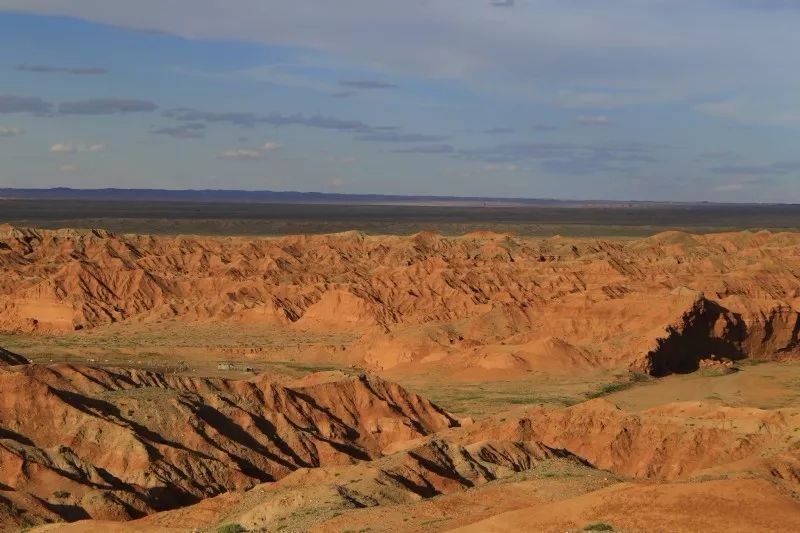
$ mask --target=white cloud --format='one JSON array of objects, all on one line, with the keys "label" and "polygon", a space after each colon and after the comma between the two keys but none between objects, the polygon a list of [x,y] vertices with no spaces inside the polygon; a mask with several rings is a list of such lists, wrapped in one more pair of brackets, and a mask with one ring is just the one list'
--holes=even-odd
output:
[{"label": "white cloud", "polygon": [[54,153],[96,153],[106,151],[106,144],[100,144],[70,143],[66,143],[56,143],[51,146],[50,151]]},{"label": "white cloud", "polygon": [[[315,90],[321,92],[332,92],[341,88],[336,84],[323,81],[317,76],[308,73],[307,69],[313,71],[331,67],[318,61],[320,59],[309,56],[301,56],[294,59],[293,63],[279,63],[255,66],[235,73],[246,79],[258,82],[289,87]],[[191,71],[190,74],[205,76],[228,80],[232,73],[228,72],[222,74],[217,72],[213,73]]]},{"label": "white cloud", "polygon": [[281,149],[282,147],[283,146],[279,143],[275,142],[267,142],[262,146],[262,151],[267,152],[277,151]]},{"label": "white cloud", "polygon": [[[741,84],[753,86],[781,85],[791,91],[800,81],[794,53],[800,9],[741,9],[743,2],[712,0],[681,1],[671,0],[600,0],[579,2],[581,8],[562,0],[517,1],[513,8],[494,9],[488,1],[420,0],[401,2],[394,0],[297,0],[290,2],[266,2],[262,0],[228,0],[222,10],[217,0],[141,0],[137,2],[101,2],[94,0],[0,0],[0,8],[82,18],[127,27],[168,32],[191,38],[231,39],[289,46],[329,53],[374,70],[486,81],[483,86],[508,87],[502,80],[516,80],[522,90],[552,82],[553,95],[565,87],[593,94],[576,97],[579,102],[609,104],[596,87],[625,88],[672,96],[709,93]],[[287,64],[265,66],[269,80],[303,86],[319,83]]]},{"label": "white cloud", "polygon": [[243,148],[227,149],[222,152],[221,157],[232,159],[256,159],[260,158],[267,153],[278,151],[282,149],[282,145],[278,142],[270,141],[265,143],[261,148]]},{"label": "white cloud", "polygon": [[253,159],[260,158],[262,154],[261,150],[253,149],[230,149],[223,151],[222,158],[243,159]]},{"label": "white cloud", "polygon": [[20,135],[24,133],[24,129],[13,127],[8,127],[0,126],[0,137],[12,137]]},{"label": "white cloud", "polygon": [[71,145],[61,143],[57,143],[52,145],[50,149],[51,152],[62,153],[69,153],[75,151]]},{"label": "white cloud", "polygon": [[734,98],[705,103],[695,106],[695,110],[703,114],[719,118],[727,119],[746,124],[761,125],[793,125],[800,124],[800,110],[795,102],[782,104],[775,100],[759,104],[744,98]]}]

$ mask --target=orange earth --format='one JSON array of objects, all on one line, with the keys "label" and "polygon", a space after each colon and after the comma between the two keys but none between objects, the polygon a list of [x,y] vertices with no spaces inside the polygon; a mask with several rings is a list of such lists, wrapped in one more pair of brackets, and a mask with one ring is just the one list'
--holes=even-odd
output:
[{"label": "orange earth", "polygon": [[[0,330],[7,350],[0,350],[0,527],[5,530],[126,531],[800,531],[800,315],[800,234],[758,232],[700,235],[671,232],[640,240],[528,239],[485,231],[451,239],[427,232],[409,237],[372,237],[357,233],[258,239],[116,235],[101,231],[46,231],[0,226]],[[500,385],[528,391],[524,401],[509,396],[486,411],[448,410],[393,382],[426,383],[425,390],[447,403],[450,392],[468,382],[475,394]],[[538,406],[535,396],[582,383],[581,397]],[[320,372],[288,373],[258,366],[279,361],[331,366]],[[220,327],[214,345],[198,351],[191,342],[208,327]],[[139,343],[131,349],[98,343],[127,336]],[[140,363],[146,348],[172,364]],[[275,339],[307,339],[288,348]]]}]

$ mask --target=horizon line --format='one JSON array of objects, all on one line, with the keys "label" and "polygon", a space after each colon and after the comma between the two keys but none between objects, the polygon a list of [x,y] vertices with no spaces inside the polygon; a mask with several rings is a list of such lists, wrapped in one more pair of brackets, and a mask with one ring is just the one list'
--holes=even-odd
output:
[{"label": "horizon line", "polygon": [[[0,200],[50,199],[55,200],[99,200],[103,194],[116,197],[120,200],[135,201],[213,201],[213,198],[153,198],[157,193],[170,196],[226,194],[229,198],[220,198],[219,202],[241,203],[260,200],[264,203],[271,203],[267,197],[271,195],[281,202],[286,204],[289,196],[314,198],[320,200],[328,199],[337,203],[347,200],[383,200],[393,204],[404,201],[430,201],[486,203],[514,203],[533,204],[537,203],[562,204],[613,204],[716,205],[759,205],[770,206],[783,205],[787,206],[800,205],[795,202],[719,202],[703,200],[694,201],[670,200],[632,200],[548,198],[542,197],[467,196],[424,194],[348,193],[312,191],[253,189],[190,188],[184,189],[152,188],[129,188],[113,187],[91,188],[60,187],[0,187]],[[123,197],[126,193],[130,195],[143,194],[151,197]],[[257,196],[248,199],[248,195]]]}]

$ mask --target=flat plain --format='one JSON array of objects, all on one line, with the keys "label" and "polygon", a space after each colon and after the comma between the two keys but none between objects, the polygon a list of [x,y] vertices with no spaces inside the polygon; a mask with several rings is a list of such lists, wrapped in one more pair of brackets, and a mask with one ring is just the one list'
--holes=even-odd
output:
[{"label": "flat plain", "polygon": [[279,235],[332,233],[355,230],[374,235],[411,235],[420,231],[432,231],[451,236],[482,230],[512,233],[519,236],[642,237],[669,230],[698,233],[765,229],[777,231],[800,230],[800,205],[625,203],[521,204],[493,201],[391,204],[293,203],[193,202],[170,201],[146,202],[125,200],[45,199],[0,199],[0,220],[22,227],[57,228],[103,228],[117,233],[211,235]]}]

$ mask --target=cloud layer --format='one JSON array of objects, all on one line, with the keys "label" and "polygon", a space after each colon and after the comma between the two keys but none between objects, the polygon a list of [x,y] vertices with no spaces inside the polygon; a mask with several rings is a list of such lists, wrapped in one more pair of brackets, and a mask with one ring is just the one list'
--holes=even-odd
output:
[{"label": "cloud layer", "polygon": [[[492,74],[502,80],[558,82],[557,92],[590,85],[604,85],[609,90],[593,92],[617,100],[626,100],[615,90],[644,91],[647,99],[729,88],[734,80],[739,87],[762,85],[770,80],[797,83],[800,78],[790,53],[783,53],[792,42],[800,10],[794,1],[647,0],[541,1],[478,0],[474,1],[448,0],[398,2],[391,0],[341,0],[334,3],[324,0],[266,3],[261,0],[230,0],[222,11],[214,0],[177,0],[166,4],[158,0],[142,0],[134,4],[99,4],[93,0],[4,0],[0,6],[12,9],[73,16],[135,28],[162,31],[194,38],[233,39],[293,46],[324,51],[395,72],[479,80]],[[641,99],[642,93],[626,96]],[[765,52],[773,53],[765,62]],[[545,49],[548,53],[529,53]]]},{"label": "cloud layer", "polygon": [[48,65],[42,65],[20,64],[17,68],[18,71],[42,74],[54,73],[59,74],[82,75],[100,75],[107,74],[108,70],[106,68],[98,67],[64,67]]},{"label": "cloud layer", "polygon": [[[11,37],[0,103],[0,130],[2,155],[17,179],[41,179],[41,163],[57,159],[53,154],[91,153],[94,146],[126,147],[95,158],[80,156],[82,167],[73,180],[130,180],[169,186],[219,185],[220,179],[250,187],[314,189],[331,187],[335,178],[343,190],[411,193],[464,188],[464,193],[481,194],[496,190],[526,196],[713,199],[715,191],[740,199],[800,200],[797,140],[800,136],[800,75],[794,51],[800,48],[800,2],[785,0],[413,0],[329,0],[230,0],[222,10],[214,0],[143,0],[133,3],[86,0],[0,0],[0,8],[76,18],[47,18],[0,11],[0,31]],[[27,25],[28,40],[10,30]],[[254,161],[232,165],[232,159]]]},{"label": "cloud layer", "polygon": [[16,127],[0,126],[0,137],[15,137],[23,134],[24,130]]},{"label": "cloud layer", "polygon": [[0,94],[0,113],[45,113],[51,110],[52,104],[40,98],[5,94]]},{"label": "cloud layer", "polygon": [[60,103],[58,107],[58,112],[65,115],[96,115],[119,114],[141,112],[150,112],[158,109],[158,105],[148,101],[132,99],[104,98],[92,99]]},{"label": "cloud layer", "polygon": [[273,141],[268,141],[258,148],[243,148],[227,149],[222,152],[221,157],[227,159],[259,159],[268,154],[282,149],[282,145],[280,143]]},{"label": "cloud layer", "polygon": [[50,151],[54,153],[66,154],[77,153],[96,153],[106,151],[106,145],[99,143],[92,144],[64,142],[51,145]]},{"label": "cloud layer", "polygon": [[367,90],[386,89],[396,88],[397,86],[393,84],[376,80],[344,80],[339,82],[340,85],[347,88]]}]

